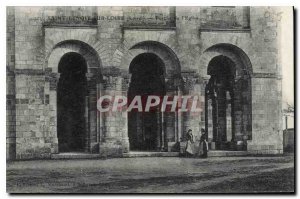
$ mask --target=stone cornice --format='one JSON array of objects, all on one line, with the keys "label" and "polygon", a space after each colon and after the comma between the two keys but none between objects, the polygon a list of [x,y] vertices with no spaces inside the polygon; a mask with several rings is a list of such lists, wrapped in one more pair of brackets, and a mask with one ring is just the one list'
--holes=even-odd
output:
[{"label": "stone cornice", "polygon": [[254,78],[277,78],[281,79],[282,77],[281,76],[276,74],[277,73],[253,73],[252,76]]}]

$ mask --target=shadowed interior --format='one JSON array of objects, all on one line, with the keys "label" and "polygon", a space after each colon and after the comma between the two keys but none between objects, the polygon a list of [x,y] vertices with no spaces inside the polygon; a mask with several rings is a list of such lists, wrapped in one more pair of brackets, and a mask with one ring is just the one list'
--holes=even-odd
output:
[{"label": "shadowed interior", "polygon": [[58,120],[57,122],[57,126],[59,146],[59,152],[84,151],[85,125],[85,98],[87,91],[87,81],[85,76],[87,69],[86,61],[80,54],[74,53],[66,53],[61,59],[59,63],[59,69],[60,77],[58,85],[57,96],[57,109],[58,107],[57,116]]},{"label": "shadowed interior", "polygon": [[[143,53],[134,58],[130,65],[130,73],[132,74],[130,86],[128,93],[129,104],[135,96],[142,96],[143,111],[147,100],[147,96],[152,95],[163,96],[165,93],[164,70],[164,63],[159,57],[154,54],[148,53]],[[134,150],[153,151],[161,149],[162,115],[158,105],[157,109],[153,109],[148,112],[139,112],[133,109],[132,111],[128,113],[128,131],[130,143],[130,149]]]}]

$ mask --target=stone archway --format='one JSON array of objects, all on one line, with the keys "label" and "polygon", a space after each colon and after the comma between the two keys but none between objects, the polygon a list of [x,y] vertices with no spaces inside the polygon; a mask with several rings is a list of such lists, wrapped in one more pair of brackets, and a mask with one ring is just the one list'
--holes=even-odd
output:
[{"label": "stone archway", "polygon": [[252,140],[252,90],[251,83],[252,67],[249,59],[245,53],[242,50],[235,46],[230,44],[217,44],[207,49],[202,56],[202,64],[205,64],[207,70],[206,75],[207,82],[205,90],[205,127],[207,132],[207,136],[212,149],[229,150],[247,150],[247,140]]},{"label": "stone archway", "polygon": [[[68,66],[70,71],[74,70],[82,75],[79,76],[86,81],[84,90],[86,90],[85,94],[82,98],[81,103],[84,103],[84,110],[81,110],[81,114],[85,114],[84,115],[84,133],[79,133],[80,135],[84,135],[84,138],[80,138],[81,147],[75,149],[71,147],[71,151],[82,151],[94,153],[99,153],[100,131],[100,116],[97,110],[97,100],[100,94],[99,89],[102,78],[101,71],[101,62],[95,50],[87,44],[83,42],[75,40],[68,40],[56,44],[49,56],[47,63],[47,70],[48,72],[46,77],[50,83],[49,88],[50,92],[50,105],[53,107],[52,114],[57,118],[55,122],[56,124],[53,130],[59,139],[57,126],[58,124],[58,118],[61,114],[57,112],[62,110],[57,107],[59,102],[57,98],[63,96],[58,96],[59,92],[58,90],[60,85],[65,79],[64,75],[67,74],[61,65],[67,65],[69,64],[63,64],[64,59],[69,59],[69,61],[76,69],[76,63],[81,62],[85,69],[80,70],[70,69],[72,66]],[[65,150],[63,146],[61,152],[66,151],[70,151],[70,150]],[[83,119],[81,115],[79,120]],[[80,128],[82,128],[82,124]]]},{"label": "stone archway", "polygon": [[86,79],[87,66],[86,62],[82,55],[72,52],[64,54],[59,63],[58,70],[60,77],[57,88],[57,131],[59,152],[63,152],[84,151],[85,147],[86,128],[85,113],[85,108],[87,105],[85,100],[87,93],[87,77]]},{"label": "stone archway", "polygon": [[[174,52],[170,48],[164,44],[158,42],[152,41],[143,41],[131,47],[122,62],[122,65],[126,65],[129,67],[130,79],[129,88],[134,82],[133,78],[134,78],[134,65],[135,60],[139,60],[141,56],[148,60],[149,64],[153,63],[161,67],[157,67],[158,71],[154,76],[156,77],[156,81],[161,81],[160,87],[165,88],[161,90],[152,91],[158,93],[158,95],[166,95],[172,98],[173,96],[181,95],[182,91],[182,82],[180,64],[178,59]],[[154,118],[158,119],[155,130],[153,131],[162,132],[157,134],[157,138],[155,140],[155,150],[159,150],[164,151],[168,150],[168,146],[176,145],[180,140],[182,132],[182,120],[181,116],[176,112],[167,112],[161,113],[157,112],[157,116]],[[128,134],[131,135],[130,128],[131,124],[129,122],[128,127]],[[144,83],[149,85],[149,81]],[[152,144],[150,148],[154,148]]]},{"label": "stone archway", "polygon": [[[132,75],[131,78],[131,82],[128,90],[128,94],[129,104],[134,97],[141,96],[142,102],[144,108],[148,96],[157,96],[161,98],[165,95],[164,62],[158,57],[154,54],[150,53],[142,53],[133,59],[130,65],[129,71]],[[131,150],[158,151],[163,148],[162,143],[162,130],[163,126],[162,121],[163,114],[161,111],[159,106],[158,106],[148,112],[141,112],[134,110],[128,112],[128,127],[130,146]]]}]

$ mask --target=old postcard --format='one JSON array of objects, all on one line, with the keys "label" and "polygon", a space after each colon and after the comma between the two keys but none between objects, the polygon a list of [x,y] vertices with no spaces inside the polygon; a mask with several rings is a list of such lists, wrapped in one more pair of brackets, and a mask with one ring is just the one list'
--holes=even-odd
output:
[{"label": "old postcard", "polygon": [[70,7],[16,7],[7,7],[6,53],[6,160],[7,193],[266,193],[280,192],[294,193],[294,79],[293,46],[293,7],[210,6],[188,7],[161,6],[93,7],[84,6]]}]

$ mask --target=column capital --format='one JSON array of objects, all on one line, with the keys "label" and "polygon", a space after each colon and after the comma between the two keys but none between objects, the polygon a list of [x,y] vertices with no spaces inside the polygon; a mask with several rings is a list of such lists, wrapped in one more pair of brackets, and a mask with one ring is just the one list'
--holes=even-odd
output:
[{"label": "column capital", "polygon": [[102,77],[100,73],[91,73],[89,72],[85,74],[85,75],[87,79],[87,81],[97,81],[101,82],[102,81]]},{"label": "column capital", "polygon": [[50,73],[46,73],[45,76],[45,81],[49,82],[50,84],[50,90],[56,90],[57,88],[57,84],[59,80],[60,76],[60,73],[56,73],[48,72]]}]

